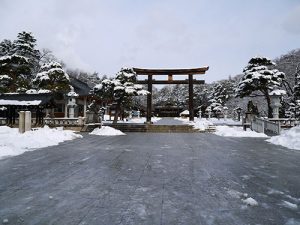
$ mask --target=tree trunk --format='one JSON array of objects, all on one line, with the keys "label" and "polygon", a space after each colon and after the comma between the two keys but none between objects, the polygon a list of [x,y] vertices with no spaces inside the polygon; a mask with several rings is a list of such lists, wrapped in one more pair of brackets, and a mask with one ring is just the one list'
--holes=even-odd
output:
[{"label": "tree trunk", "polygon": [[120,111],[121,107],[119,101],[116,106],[115,113],[114,117],[113,124],[116,124],[118,120],[118,118]]},{"label": "tree trunk", "polygon": [[271,101],[270,97],[268,93],[265,93],[265,97],[267,101],[268,113],[268,118],[273,118],[272,109],[271,105]]}]

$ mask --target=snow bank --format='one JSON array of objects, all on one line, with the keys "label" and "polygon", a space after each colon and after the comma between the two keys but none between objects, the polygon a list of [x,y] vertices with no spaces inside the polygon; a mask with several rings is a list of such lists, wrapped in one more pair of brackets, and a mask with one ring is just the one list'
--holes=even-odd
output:
[{"label": "snow bank", "polygon": [[[138,118],[134,118],[130,119],[127,121],[125,122],[128,123],[144,123],[146,122],[146,118],[145,117],[142,117]],[[154,123],[162,119],[159,117],[151,117],[151,121]]]},{"label": "snow bank", "polygon": [[127,135],[125,134],[119,130],[116,129],[108,126],[103,126],[100,128],[96,128],[89,134],[93,135],[108,136]]},{"label": "snow bank", "polygon": [[214,118],[210,118],[209,121],[213,123],[215,125],[240,125],[243,123],[240,121],[236,121],[232,119],[228,118],[230,119],[219,118],[221,119]]},{"label": "snow bank", "polygon": [[175,119],[181,121],[185,124],[191,125],[195,128],[193,129],[198,129],[202,131],[203,131],[209,127],[210,125],[214,125],[213,124],[211,121],[204,118],[200,119],[198,118],[194,118],[194,123],[193,121],[189,121],[189,118],[185,118],[177,117],[173,119]]},{"label": "snow bank", "polygon": [[198,120],[200,119],[196,120],[195,119],[194,123],[189,123],[192,124],[195,129],[198,129],[203,131],[207,129],[210,125],[212,125],[214,124],[209,121],[209,120],[204,119]]},{"label": "snow bank", "polygon": [[244,131],[242,127],[236,127],[222,126],[218,126],[217,125],[215,134],[220,136],[235,137],[264,137],[264,138],[268,137],[268,136],[262,133],[258,133],[249,129],[246,130],[248,131]]},{"label": "snow bank", "polygon": [[59,129],[51,129],[47,126],[32,131],[28,131],[23,134],[18,133],[18,128],[12,128],[5,126],[0,126],[0,141],[1,139],[0,148],[0,158],[6,156],[12,156],[21,154],[27,151],[31,151],[40,148],[56,145],[63,141],[70,140],[77,138],[82,138],[82,135],[76,134],[72,131]]},{"label": "snow bank", "polygon": [[267,141],[273,144],[280,145],[292,149],[300,150],[300,126],[297,126],[285,131],[282,131],[282,134],[277,136],[274,136],[272,137],[268,140]]},{"label": "snow bank", "polygon": [[242,202],[250,206],[257,206],[258,204],[258,202],[254,199],[250,197],[246,199],[241,200],[243,201]]}]

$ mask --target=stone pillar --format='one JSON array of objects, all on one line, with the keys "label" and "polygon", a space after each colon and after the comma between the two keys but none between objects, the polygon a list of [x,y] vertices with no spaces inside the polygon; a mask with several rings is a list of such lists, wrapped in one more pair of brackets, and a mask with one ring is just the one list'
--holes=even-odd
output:
[{"label": "stone pillar", "polygon": [[84,106],[83,104],[84,108],[83,110],[84,112],[83,116],[86,118],[87,104],[87,98],[85,95],[84,100]]},{"label": "stone pillar", "polygon": [[199,112],[199,117],[197,118],[201,119],[202,115],[201,109],[200,108],[198,114]]},{"label": "stone pillar", "polygon": [[74,107],[73,106],[69,106],[69,118],[74,118]]},{"label": "stone pillar", "polygon": [[65,109],[64,116],[66,118],[68,118],[68,105],[66,100],[65,103],[65,107],[64,111]]},{"label": "stone pillar", "polygon": [[20,111],[19,114],[19,133],[24,133],[25,131],[25,113],[24,111]]},{"label": "stone pillar", "polygon": [[32,130],[31,129],[31,112],[30,111],[26,111],[25,114],[25,132],[28,131]]}]

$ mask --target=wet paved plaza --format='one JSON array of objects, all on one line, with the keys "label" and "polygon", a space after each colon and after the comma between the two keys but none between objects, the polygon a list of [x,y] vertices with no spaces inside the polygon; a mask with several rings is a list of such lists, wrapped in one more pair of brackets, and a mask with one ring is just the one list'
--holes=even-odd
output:
[{"label": "wet paved plaza", "polygon": [[[289,225],[300,224],[300,152],[269,144],[260,138],[228,138],[206,133],[129,133],[125,136],[105,137],[84,134],[84,138],[66,142],[59,145],[30,152],[17,156],[0,160],[0,223],[9,221],[7,224],[72,224],[85,225],[133,224],[175,224],[200,225],[219,224],[238,225],[249,224],[274,225],[284,224]],[[257,206],[248,206],[244,200],[250,197],[257,201]]]}]

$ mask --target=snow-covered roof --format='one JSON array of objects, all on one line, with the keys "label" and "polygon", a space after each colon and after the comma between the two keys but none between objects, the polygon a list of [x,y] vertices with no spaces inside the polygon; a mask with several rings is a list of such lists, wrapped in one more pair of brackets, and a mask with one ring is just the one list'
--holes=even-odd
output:
[{"label": "snow-covered roof", "polygon": [[3,94],[1,95],[0,96],[0,106],[10,106],[14,105],[25,106],[32,105],[34,106],[47,104],[52,102],[53,96],[49,94]]},{"label": "snow-covered roof", "polygon": [[6,100],[0,99],[0,105],[25,105],[23,106],[28,105],[38,105],[43,101],[39,100],[27,101],[11,100]]},{"label": "snow-covered roof", "polygon": [[189,115],[189,111],[188,110],[184,110],[184,111],[180,113],[180,117],[182,115]]},{"label": "snow-covered roof", "polygon": [[88,96],[91,90],[91,89],[88,85],[88,84],[78,79],[72,77],[70,80],[71,87],[72,86],[73,86],[76,93],[80,96]]}]

